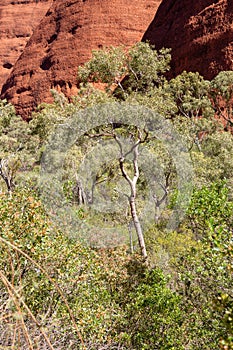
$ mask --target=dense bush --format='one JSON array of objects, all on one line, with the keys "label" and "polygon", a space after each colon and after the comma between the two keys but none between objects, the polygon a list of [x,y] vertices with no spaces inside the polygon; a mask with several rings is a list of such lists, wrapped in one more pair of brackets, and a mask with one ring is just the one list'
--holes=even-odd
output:
[{"label": "dense bush", "polygon": [[[0,102],[0,335],[0,347],[16,349],[56,349],[135,350],[158,349],[162,350],[233,349],[233,297],[232,293],[233,277],[233,208],[231,184],[233,164],[232,160],[233,140],[231,132],[232,120],[232,72],[222,72],[211,82],[206,81],[197,73],[184,73],[168,82],[163,74],[169,69],[170,50],[152,51],[149,44],[136,44],[128,53],[124,48],[114,48],[94,53],[92,60],[79,70],[79,77],[84,81],[71,103],[62,95],[53,90],[54,104],[42,104],[30,123],[23,122],[14,109],[6,100]],[[175,129],[182,133],[190,152],[194,170],[194,189],[186,216],[177,229],[170,232],[166,229],[166,216],[176,200],[176,171],[165,153],[160,150],[158,140],[152,139],[145,144],[148,148],[164,161],[164,173],[170,172],[164,217],[147,227],[144,233],[149,253],[149,262],[145,263],[134,246],[121,246],[105,249],[87,247],[65,235],[48,217],[37,192],[36,180],[42,153],[47,141],[57,124],[65,123],[67,118],[81,109],[101,103],[120,101],[135,105],[140,104],[158,112],[171,121]],[[74,191],[78,164],[97,142],[83,137],[69,152],[64,163],[64,190],[66,201],[73,206],[82,219],[101,228],[102,217],[98,212],[92,213],[88,207],[78,207]],[[106,185],[112,195],[115,189],[113,181],[120,178],[115,161],[99,173],[99,179],[107,178]],[[115,227],[129,222],[127,214],[108,215],[104,217]],[[143,208],[147,183],[142,175],[138,181],[139,209]],[[135,136],[135,129],[110,125],[123,135]],[[214,112],[224,119],[226,132],[213,117]],[[94,81],[104,83],[105,91],[97,90],[90,84]],[[227,108],[227,114],[222,114],[221,100]],[[10,189],[7,185],[7,178],[12,179]],[[109,125],[103,130],[109,132]]]}]

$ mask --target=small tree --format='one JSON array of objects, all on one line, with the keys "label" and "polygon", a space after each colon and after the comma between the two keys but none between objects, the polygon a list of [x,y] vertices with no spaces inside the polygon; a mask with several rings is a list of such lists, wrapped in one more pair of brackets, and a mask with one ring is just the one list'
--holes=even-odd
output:
[{"label": "small tree", "polygon": [[[121,93],[121,97],[125,99],[130,96],[133,92],[147,93],[153,90],[157,86],[161,86],[165,80],[163,73],[169,70],[170,56],[170,49],[163,49],[158,52],[152,48],[149,44],[140,42],[133,46],[128,51],[123,47],[116,48],[112,47],[103,50],[93,51],[93,56],[91,60],[78,69],[78,77],[84,84],[92,82],[106,84],[106,91],[111,95],[116,86]],[[130,150],[124,152],[122,142],[113,127],[110,133],[105,132],[97,134],[88,134],[89,137],[110,137],[114,139],[119,147],[119,156],[118,160],[121,173],[126,180],[130,188],[130,194],[128,197],[132,219],[137,235],[141,253],[145,260],[147,259],[147,253],[142,229],[136,207],[137,189],[137,185],[139,177],[139,168],[138,164],[139,150],[139,145],[148,141],[148,132],[137,127],[133,134],[128,130],[133,141]],[[131,176],[127,169],[126,164],[126,158],[130,153],[132,156],[132,166],[133,170]],[[156,202],[157,207],[162,203],[157,197]],[[162,201],[163,202],[168,193],[166,188],[165,194]]]},{"label": "small tree", "polygon": [[[140,42],[136,44],[127,51],[125,47],[120,47],[116,48],[112,47],[101,50],[93,50],[93,55],[91,60],[78,69],[78,79],[85,83],[90,82],[96,82],[106,84],[106,90],[111,93],[110,87],[118,87],[123,94],[123,98],[127,96],[133,91],[147,91],[159,84],[161,84],[164,79],[162,74],[169,70],[170,57],[170,49],[162,49],[158,52],[152,49],[149,44]],[[126,77],[125,83],[121,80]]]},{"label": "small tree", "polygon": [[209,98],[209,92],[210,82],[206,80],[198,73],[188,72],[185,71],[168,82],[165,86],[165,90],[170,94],[176,106],[176,110],[172,113],[174,122],[183,134],[184,132],[184,126],[186,126],[185,130],[188,132],[187,136],[187,140],[190,144],[190,148],[192,148],[194,144],[201,150],[201,141],[203,136],[203,132],[209,131],[212,126],[211,119],[214,115],[214,111]]},{"label": "small tree", "polygon": [[[122,142],[120,137],[114,128],[110,132],[106,132],[97,134],[96,133],[90,134],[85,134],[90,138],[110,138],[114,139],[119,147],[119,159],[118,157],[119,167],[122,175],[126,180],[130,188],[130,194],[127,196],[130,207],[131,216],[137,235],[140,249],[142,255],[145,260],[147,259],[147,252],[143,232],[137,211],[136,203],[137,195],[137,183],[140,175],[138,162],[139,152],[139,145],[146,142],[148,139],[148,132],[142,131],[138,128],[136,128],[135,132],[130,134],[131,135],[132,145],[130,149],[126,151],[124,151]],[[126,166],[127,158],[131,153],[133,156],[132,160],[133,172],[131,176],[129,171]]]},{"label": "small tree", "polygon": [[221,119],[225,120],[226,124],[226,128],[233,127],[233,71],[222,71],[211,81],[210,92],[210,96],[211,96],[215,112]]}]

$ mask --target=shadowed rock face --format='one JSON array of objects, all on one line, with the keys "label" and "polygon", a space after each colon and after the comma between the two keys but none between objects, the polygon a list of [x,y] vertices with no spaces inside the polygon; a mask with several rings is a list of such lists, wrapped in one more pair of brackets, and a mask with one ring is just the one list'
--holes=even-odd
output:
[{"label": "shadowed rock face", "polygon": [[43,19],[35,30],[21,56],[15,65],[10,76],[3,87],[1,96],[14,104],[18,112],[26,119],[39,103],[52,101],[50,89],[55,88],[69,96],[77,92],[77,67],[87,61],[91,56],[91,50],[111,45],[116,46],[123,44],[129,46],[140,40],[151,21],[161,1],[151,0],[111,0],[55,0]]},{"label": "shadowed rock face", "polygon": [[17,59],[18,59],[31,35],[33,30],[39,23],[52,3],[52,0],[1,0],[0,3],[0,87],[5,82],[11,71]]},{"label": "shadowed rock face", "polygon": [[184,70],[196,72],[197,71],[207,79],[211,79],[222,70],[233,70],[233,0],[197,0],[193,1],[181,0],[164,0],[158,10],[154,19],[143,37],[143,41],[149,40],[158,50],[162,47],[168,47],[172,48],[172,57],[171,75],[175,76]]}]

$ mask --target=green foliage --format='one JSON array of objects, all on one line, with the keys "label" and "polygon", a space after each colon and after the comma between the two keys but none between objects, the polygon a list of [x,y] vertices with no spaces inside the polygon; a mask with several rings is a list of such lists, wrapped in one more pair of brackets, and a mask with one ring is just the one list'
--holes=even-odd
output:
[{"label": "green foliage", "polygon": [[9,126],[11,119],[11,118],[15,116],[15,110],[13,106],[14,105],[9,104],[6,99],[4,100],[0,100],[0,130],[1,134],[2,132],[5,128]]},{"label": "green foliage", "polygon": [[[107,84],[107,91],[114,83],[124,92],[123,97],[133,91],[144,91],[151,90],[156,84],[161,84],[163,80],[162,76],[169,68],[170,58],[169,49],[163,49],[158,52],[156,50],[152,50],[149,44],[140,42],[136,44],[126,52],[126,48],[120,47],[116,48],[112,47],[104,50],[93,51],[93,57],[89,62],[85,63],[83,67],[79,67],[78,77],[84,82],[99,82]],[[126,83],[121,84],[122,79],[126,76]]]},{"label": "green foliage", "polygon": [[233,135],[229,132],[215,131],[217,132],[210,133],[203,136],[201,143],[201,150],[196,149],[194,148],[191,153],[192,159],[196,174],[195,182],[198,187],[202,186],[204,184],[209,184],[217,181],[226,179],[230,188],[232,183],[233,177],[232,179],[233,164],[232,160],[233,144]]},{"label": "green foliage", "polygon": [[189,148],[192,149],[194,146],[201,150],[201,146],[203,133],[209,132],[212,133],[216,128],[216,121],[213,119],[214,111],[209,98],[209,92],[210,82],[205,80],[199,73],[188,72],[184,71],[184,72],[168,82],[164,87],[164,90],[169,94],[176,108],[171,109],[171,117],[176,128],[183,136]]},{"label": "green foliage", "polygon": [[219,228],[207,238],[202,240],[202,245],[197,249],[192,249],[189,254],[184,255],[178,264],[179,277],[177,282],[179,286],[178,288],[182,294],[182,308],[185,315],[186,319],[183,325],[185,332],[185,336],[191,349],[201,348],[208,349],[218,348],[220,339],[228,339],[231,334],[229,326],[226,323],[224,316],[228,309],[223,304],[217,309],[216,302],[222,295],[231,293],[233,279],[227,268],[230,262],[229,258],[225,253],[225,246],[233,238],[229,231]]},{"label": "green foliage", "polygon": [[[31,171],[37,159],[39,144],[37,135],[32,136],[30,128],[27,122],[23,121],[21,117],[16,115],[14,108],[11,104],[8,104],[5,100],[0,102],[0,158],[2,161],[2,170],[6,177],[12,178],[12,182],[22,181],[26,173]],[[4,189],[3,182],[2,180],[0,183],[0,188]],[[20,178],[19,172],[23,172],[24,176]]]},{"label": "green foliage", "polygon": [[152,226],[145,234],[146,238],[149,248],[149,252],[151,265],[157,266],[161,268],[165,273],[172,273],[175,271],[174,266],[179,258],[193,247],[194,249],[198,244],[195,239],[192,231],[185,226],[180,228],[179,232],[175,231],[165,232],[162,227]]},{"label": "green foliage", "polygon": [[[1,225],[0,229],[1,261],[0,266],[5,276],[13,285],[18,294],[18,301],[12,302],[10,310],[3,308],[4,316],[12,321],[3,325],[9,337],[9,327],[18,327],[11,315],[18,315],[17,303],[21,304],[20,299],[25,301],[20,307],[20,313],[24,315],[25,322],[30,325],[30,315],[25,308],[25,304],[37,320],[47,330],[52,342],[60,341],[60,346],[65,347],[70,340],[76,347],[80,346],[80,336],[75,335],[73,324],[70,324],[70,311],[66,308],[69,305],[83,342],[97,348],[98,344],[111,343],[125,343],[125,333],[132,343],[139,344],[142,338],[146,348],[147,341],[142,331],[150,321],[151,338],[153,335],[153,325],[161,326],[167,318],[167,328],[173,331],[169,321],[177,319],[178,308],[170,316],[170,312],[178,299],[166,286],[166,280],[161,272],[154,272],[144,275],[140,262],[136,263],[137,269],[134,276],[132,272],[133,260],[123,248],[108,250],[93,251],[66,237],[52,228],[36,195],[24,189],[14,191],[11,197],[7,195],[1,195],[0,211]],[[141,302],[145,305],[145,317],[148,309],[153,305],[154,311],[159,310],[161,318],[157,320],[152,313],[139,326],[141,334],[135,332],[131,334],[132,321],[131,317],[134,307],[136,313],[140,312],[139,306]],[[4,284],[0,281],[0,294],[2,302],[6,302],[7,293],[4,289]],[[127,325],[127,329],[119,333],[119,327],[122,327],[122,319]],[[25,339],[21,336],[18,345],[23,346]],[[28,331],[30,336],[33,327],[29,326]],[[158,339],[158,343],[162,341],[162,335]],[[151,286],[146,294],[147,285]],[[149,345],[155,342],[150,339]],[[135,291],[132,285],[137,285]],[[124,302],[125,308],[121,308]],[[167,344],[164,338],[163,343]]]},{"label": "green foliage", "polygon": [[[183,290],[183,295],[182,302],[184,311],[187,316],[187,320],[193,320],[188,324],[184,324],[189,334],[190,349],[194,349],[198,348],[207,349],[218,348],[220,339],[226,339],[230,342],[232,334],[232,319],[227,317],[232,311],[230,302],[233,279],[231,268],[232,264],[232,256],[231,252],[232,242],[232,222],[233,204],[228,196],[229,192],[224,182],[219,182],[195,191],[190,206],[189,213],[190,223],[195,235],[200,239],[199,247],[193,248],[180,259],[177,266],[179,272],[179,276],[178,280],[179,290]],[[226,304],[224,304],[224,297],[225,296]]]},{"label": "green foliage", "polygon": [[33,196],[27,189],[20,188],[11,195],[2,194],[0,198],[0,231],[3,238],[7,239],[11,242],[17,244],[21,248],[25,248],[27,253],[34,250],[36,245],[41,243],[41,239],[46,234],[47,224],[45,220],[45,215],[38,197]]},{"label": "green foliage", "polygon": [[93,50],[92,53],[93,56],[91,60],[85,63],[83,67],[79,67],[79,71],[78,74],[81,81],[86,82],[90,81],[95,82],[101,82],[110,85],[114,83],[118,83],[126,73],[126,69],[125,62],[126,58],[125,49],[122,47],[111,47],[104,50]]},{"label": "green foliage", "polygon": [[[0,155],[1,159],[11,154],[18,154],[22,159],[27,158],[26,156],[30,157],[31,153],[35,152],[37,146],[38,138],[32,139],[31,134],[29,126],[21,117],[16,115],[14,109],[12,105],[8,104],[4,101],[1,101],[0,128],[0,148],[1,150]],[[24,168],[28,165],[24,164]]]},{"label": "green foliage", "polygon": [[212,233],[216,228],[223,227],[230,229],[233,223],[233,202],[229,200],[229,191],[224,181],[220,181],[210,185],[194,191],[188,214],[194,233],[206,232],[207,230]]},{"label": "green foliage", "polygon": [[154,86],[151,90],[140,92],[142,91],[136,91],[138,92],[133,91],[127,96],[126,101],[130,104],[136,104],[147,107],[148,108],[154,110],[165,117],[165,118],[170,119],[172,115],[176,114],[177,112],[177,107],[174,101],[174,100],[169,92],[165,90],[163,86]]},{"label": "green foliage", "polygon": [[123,306],[125,309],[127,322],[123,321],[122,330],[127,329],[129,334],[122,333],[122,337],[127,339],[127,335],[132,334],[128,339],[130,349],[184,349],[182,342],[182,336],[180,332],[180,326],[182,323],[182,313],[179,307],[180,297],[169,289],[167,285],[168,280],[161,271],[156,269],[149,272],[146,272],[140,283],[125,295]]},{"label": "green foliage", "polygon": [[[76,325],[80,331],[84,340],[93,342],[104,341],[110,334],[112,321],[110,316],[113,308],[117,311],[117,306],[112,306],[109,293],[106,287],[106,282],[103,278],[103,262],[97,253],[83,247],[77,242],[70,240],[61,233],[52,231],[41,204],[36,196],[23,189],[13,192],[11,197],[7,195],[1,195],[0,212],[0,223],[1,269],[6,277],[18,291],[19,295],[39,322],[51,332],[55,325],[63,325],[55,331],[54,340],[62,334],[64,338],[64,347],[67,337],[74,340],[77,347],[80,341],[74,337],[73,323],[70,325],[70,315],[67,305],[72,309]],[[25,320],[30,323],[30,316],[22,304],[21,312],[25,314]],[[8,295],[3,291],[4,285],[0,281],[0,296]],[[11,308],[13,313],[17,313],[17,303],[13,304]],[[8,310],[4,307],[3,311],[7,314]],[[14,248],[7,244],[14,244]],[[59,285],[59,289],[55,286]]]},{"label": "green foliage", "polygon": [[[91,60],[79,69],[80,89],[70,104],[64,95],[52,90],[54,104],[42,104],[29,123],[24,122],[15,112],[13,106],[4,101],[0,101],[0,157],[18,185],[13,193],[6,195],[2,181],[0,199],[0,343],[15,348],[45,348],[49,345],[43,332],[49,336],[54,348],[69,349],[125,349],[130,350],[155,349],[194,350],[233,349],[233,309],[232,290],[233,254],[232,237],[233,215],[232,194],[228,184],[233,184],[232,170],[233,139],[231,132],[224,132],[212,118],[214,111],[232,127],[232,72],[222,72],[210,83],[197,73],[184,72],[169,82],[163,76],[169,68],[170,50],[164,49],[158,52],[150,47],[148,43],[138,43],[128,50],[123,47],[95,51]],[[146,267],[136,254],[129,255],[129,247],[121,246],[114,249],[91,249],[68,237],[49,221],[37,194],[22,185],[28,183],[25,179],[40,161],[40,157],[47,140],[57,125],[65,123],[68,118],[81,109],[101,103],[116,101],[123,97],[128,103],[143,105],[156,111],[172,121],[176,129],[181,132],[189,146],[196,174],[194,191],[186,218],[177,231],[165,232],[162,221],[148,228],[146,235],[150,253],[150,268]],[[97,212],[91,214],[88,208],[76,205],[73,189],[76,184],[77,168],[84,156],[97,143],[84,137],[70,150],[64,163],[64,192],[67,201],[73,204],[80,219],[101,228],[102,216]],[[117,202],[116,188],[111,181],[120,181],[115,161],[102,167],[96,175],[100,182],[105,179],[106,193]],[[145,144],[162,162],[163,172],[171,171],[170,198],[176,197],[173,182],[175,170],[167,154],[154,139]],[[129,219],[123,211],[118,215],[106,214],[104,218],[111,227],[122,226]],[[143,208],[147,183],[142,175],[139,180],[139,211]],[[135,136],[135,130],[121,126],[115,132],[124,137]],[[96,89],[87,82],[103,83],[106,91]],[[127,162],[126,169],[132,176],[133,172]],[[110,126],[106,126],[105,132],[113,132]],[[163,215],[168,215],[173,201]],[[101,188],[96,192],[101,196]]]},{"label": "green foliage", "polygon": [[231,71],[222,71],[211,81],[211,85],[213,96],[217,97],[217,95],[220,95],[226,102],[230,102],[231,98],[232,100],[233,90],[233,72]]},{"label": "green foliage", "polygon": [[233,126],[233,110],[232,106],[233,92],[233,71],[222,71],[211,81],[210,94],[212,101],[216,114],[226,122],[226,129]]},{"label": "green foliage", "polygon": [[[12,281],[23,299],[37,319],[53,334],[51,341],[60,340],[60,347],[71,341],[79,347],[80,339],[71,328],[69,311],[56,287],[58,285],[71,309],[84,342],[97,349],[99,344],[120,344],[128,349],[185,349],[187,344],[192,349],[200,348],[207,349],[217,348],[219,339],[230,344],[231,325],[230,320],[231,305],[230,300],[230,290],[232,283],[229,273],[229,267],[232,262],[226,251],[231,252],[226,229],[221,231],[219,225],[214,225],[218,230],[209,235],[203,245],[191,250],[190,254],[183,255],[178,268],[181,279],[176,293],[170,289],[167,277],[157,268],[147,272],[140,261],[131,257],[121,246],[117,249],[93,251],[55,231],[50,225],[37,196],[24,189],[18,189],[11,195],[2,195],[0,206],[1,238],[27,253],[31,260],[17,250],[1,241],[1,268],[8,280]],[[226,204],[227,194],[223,185],[217,185],[208,192],[204,189],[195,195],[190,209],[193,213],[198,207],[197,216],[200,223],[204,222],[207,228],[213,215],[226,211],[223,218],[217,217],[222,226],[227,224],[232,213],[230,203]],[[171,245],[177,240],[174,233],[166,237],[158,237],[158,242],[175,257],[174,263],[178,258]],[[25,321],[31,319],[22,305]],[[208,203],[208,197],[210,203],[203,215],[204,201]],[[17,309],[12,304],[10,311],[17,315]],[[0,284],[0,296],[4,286]],[[184,253],[181,242],[180,254]],[[229,297],[222,299],[228,293]],[[214,209],[210,206],[215,203]]]},{"label": "green foliage", "polygon": [[221,293],[218,297],[216,301],[216,309],[223,315],[222,320],[225,326],[227,331],[225,336],[221,337],[220,341],[220,345],[221,349],[229,350],[233,349],[233,296],[226,293]]},{"label": "green foliage", "polygon": [[64,95],[59,93],[55,90],[50,90],[54,98],[54,104],[47,104],[43,103],[38,107],[38,111],[33,113],[32,118],[29,124],[31,131],[32,135],[36,135],[39,139],[39,146],[43,149],[49,137],[55,129],[57,125],[65,123],[67,119],[76,113],[81,109],[95,105],[101,103],[111,102],[111,98],[104,92],[94,88],[88,84],[85,86],[81,85],[79,91],[75,97],[74,95],[70,104]]},{"label": "green foliage", "polygon": [[171,58],[169,49],[162,49],[158,52],[152,47],[147,43],[143,43],[141,42],[132,47],[129,51],[129,59],[127,63],[128,68],[127,83],[128,88],[129,92],[132,91],[150,91],[154,87],[162,84],[164,80],[163,74],[170,69],[169,65]]},{"label": "green foliage", "polygon": [[208,97],[210,82],[204,79],[199,73],[194,73],[185,71],[179,75],[175,78],[169,81],[167,88],[170,92],[174,99],[178,108],[178,113],[188,118],[193,118],[213,115],[213,109],[210,101]]}]

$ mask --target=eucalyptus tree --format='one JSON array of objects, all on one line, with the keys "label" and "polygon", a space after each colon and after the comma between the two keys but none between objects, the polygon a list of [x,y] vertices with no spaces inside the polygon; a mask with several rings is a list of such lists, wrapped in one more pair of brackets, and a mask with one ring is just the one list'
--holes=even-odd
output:
[{"label": "eucalyptus tree", "polygon": [[[109,96],[114,96],[126,99],[135,93],[144,94],[150,93],[153,89],[162,85],[166,79],[164,77],[164,73],[169,70],[169,65],[171,57],[169,49],[163,49],[159,51],[153,50],[149,44],[140,42],[136,44],[128,50],[124,47],[112,47],[93,51],[91,60],[78,69],[78,79],[85,83],[102,83]],[[133,142],[131,147],[128,151],[124,152],[121,138],[117,136],[116,129],[113,128],[110,133],[101,133],[87,136],[92,137],[110,137],[115,140],[119,148],[119,167],[122,175],[127,182],[130,188],[130,194],[128,197],[132,218],[137,235],[142,255],[146,260],[147,253],[141,226],[136,208],[137,184],[139,177],[139,168],[138,163],[139,149],[139,145],[148,141],[148,131],[141,129],[136,129],[131,135]],[[130,176],[126,166],[126,156],[132,154],[132,160],[133,172]],[[156,198],[157,207],[161,202]]]},{"label": "eucalyptus tree", "polygon": [[116,87],[117,87],[118,96],[125,98],[134,91],[138,91],[145,92],[149,91],[157,85],[161,85],[164,80],[164,73],[168,71],[171,58],[170,49],[161,49],[159,52],[155,50],[147,43],[139,42],[133,46],[128,50],[124,47],[112,47],[101,50],[94,50],[92,53],[92,58],[86,63],[78,68],[78,79],[85,83],[89,82],[102,83],[106,90],[111,94]]},{"label": "eucalyptus tree", "polygon": [[211,81],[210,90],[210,94],[216,115],[225,121],[226,129],[229,127],[232,128],[233,126],[233,71],[222,71]]},{"label": "eucalyptus tree", "polygon": [[[140,249],[143,257],[146,262],[147,256],[147,252],[143,232],[138,213],[136,205],[137,193],[137,185],[139,178],[140,173],[139,170],[138,157],[139,159],[139,146],[142,144],[147,142],[149,137],[149,133],[145,130],[135,127],[136,128],[128,127],[128,131],[130,136],[131,142],[129,149],[125,150],[124,144],[124,140],[122,140],[122,136],[116,128],[112,127],[104,132],[96,133],[94,132],[90,133],[86,133],[85,136],[92,138],[98,139],[103,138],[111,138],[115,141],[119,148],[118,162],[120,171],[122,175],[128,183],[130,189],[130,193],[127,197],[129,203],[132,220],[137,234]],[[129,169],[128,164],[127,156],[132,155],[131,164],[133,169]]]},{"label": "eucalyptus tree", "polygon": [[176,107],[171,113],[171,117],[174,123],[182,133],[186,135],[186,140],[190,146],[190,150],[195,144],[201,150],[201,143],[204,133],[213,130],[215,125],[213,117],[214,111],[209,96],[210,82],[206,80],[198,73],[188,72],[184,71],[179,75],[173,79],[172,79],[164,86],[164,90],[169,93]]}]

